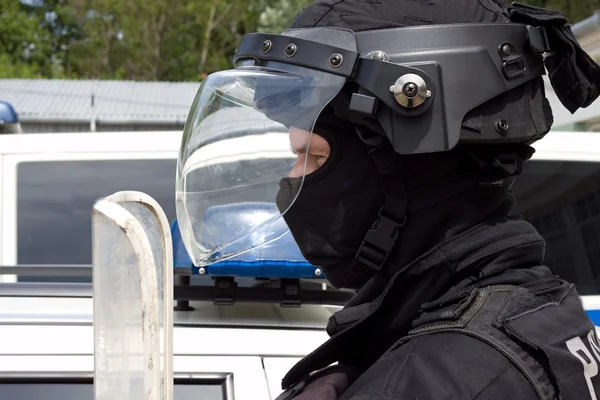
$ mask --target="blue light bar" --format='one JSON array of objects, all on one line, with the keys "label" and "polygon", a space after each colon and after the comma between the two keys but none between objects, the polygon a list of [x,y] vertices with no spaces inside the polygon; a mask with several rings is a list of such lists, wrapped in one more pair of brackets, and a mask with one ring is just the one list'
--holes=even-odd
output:
[{"label": "blue light bar", "polygon": [[3,123],[8,124],[17,123],[18,121],[18,116],[13,106],[9,103],[4,101],[0,101],[0,121]]},{"label": "blue light bar", "polygon": [[585,311],[587,312],[588,316],[592,321],[595,325],[595,326],[600,327],[600,310],[594,309],[589,309]]},{"label": "blue light bar", "polygon": [[193,263],[184,245],[179,227],[177,219],[175,220],[171,227],[172,243],[173,247],[174,267],[176,269],[189,269],[193,268]]},{"label": "blue light bar", "polygon": [[[190,271],[192,275],[225,276],[232,276],[262,278],[296,278],[300,279],[311,278],[323,278],[321,269],[310,264],[302,257],[299,249],[290,233],[273,242],[234,257],[202,268],[194,266],[190,256],[183,243],[177,220],[172,225],[171,230],[173,241],[174,267]],[[275,259],[272,254],[287,255],[286,259]]]},{"label": "blue light bar", "polygon": [[18,120],[18,115],[13,107],[10,103],[4,101],[0,101],[0,134],[18,134],[22,133],[22,129],[20,124]]}]

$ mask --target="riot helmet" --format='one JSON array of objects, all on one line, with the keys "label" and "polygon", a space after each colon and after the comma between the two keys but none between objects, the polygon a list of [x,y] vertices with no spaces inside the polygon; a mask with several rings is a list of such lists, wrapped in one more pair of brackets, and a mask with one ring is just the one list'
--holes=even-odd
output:
[{"label": "riot helmet", "polygon": [[[243,37],[234,57],[235,69],[210,74],[200,87],[189,114],[178,159],[177,210],[183,240],[196,266],[223,261],[292,234],[309,263],[322,267],[330,279],[327,267],[353,257],[352,276],[351,280],[336,278],[336,286],[359,287],[376,271],[381,271],[393,250],[409,213],[425,209],[476,184],[505,188],[532,154],[530,144],[546,135],[552,126],[552,112],[544,94],[543,75],[547,74],[561,103],[571,112],[591,104],[598,96],[600,68],[581,48],[561,13],[514,3],[506,8],[496,1],[465,1],[446,6],[437,21],[418,18],[406,11],[415,2],[401,1],[389,6],[405,19],[392,22],[391,14],[378,4],[351,1],[337,3],[321,0],[308,6],[282,34],[252,33]],[[431,176],[442,175],[449,153],[459,154],[460,176],[441,183],[421,197],[418,183],[397,183],[397,173],[424,155],[428,157]],[[218,210],[233,204],[265,203],[277,204],[232,225],[218,218]],[[310,230],[293,228],[311,220]],[[455,168],[455,156],[447,168]]]}]

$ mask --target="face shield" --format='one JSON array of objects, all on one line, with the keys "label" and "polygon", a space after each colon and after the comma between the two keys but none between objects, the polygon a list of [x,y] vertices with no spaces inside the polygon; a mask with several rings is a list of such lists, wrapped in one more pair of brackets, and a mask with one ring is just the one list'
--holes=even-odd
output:
[{"label": "face shield", "polygon": [[[260,64],[253,61],[244,63],[236,69],[212,74],[202,84],[193,103],[184,131],[178,162],[177,179],[177,212],[182,238],[195,266],[205,266],[241,255],[260,246],[270,244],[288,235],[288,228],[282,217],[301,190],[310,148],[313,127],[322,110],[339,93],[345,82],[345,77],[299,66],[272,61]],[[282,178],[294,177],[292,187],[285,187],[291,194],[291,201],[285,210],[275,205]],[[236,218],[230,217],[233,209]]]}]

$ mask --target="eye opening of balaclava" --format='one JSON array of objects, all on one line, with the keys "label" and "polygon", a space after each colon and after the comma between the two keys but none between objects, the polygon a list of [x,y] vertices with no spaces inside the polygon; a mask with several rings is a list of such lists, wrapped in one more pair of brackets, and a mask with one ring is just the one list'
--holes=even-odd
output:
[{"label": "eye opening of balaclava", "polygon": [[[305,258],[313,264],[322,268],[330,283],[337,288],[359,289],[377,272],[385,280],[405,264],[429,248],[490,216],[508,213],[514,201],[508,193],[513,180],[507,176],[520,174],[522,162],[531,156],[529,146],[511,145],[504,149],[478,146],[459,146],[451,152],[404,156],[397,154],[387,140],[373,142],[365,139],[365,135],[376,139],[379,135],[367,126],[348,120],[344,110],[353,87],[349,83],[321,114],[314,128],[314,133],[324,138],[330,147],[330,155],[323,165],[315,171],[306,175],[299,194],[292,206],[283,215]],[[296,196],[292,189],[299,187],[297,178],[284,178],[281,182],[277,202],[282,213]],[[477,208],[469,216],[461,215],[464,206]],[[387,242],[388,251],[384,256],[376,242]],[[505,162],[507,157],[518,163],[516,168]],[[476,204],[473,199],[481,198],[485,204]],[[394,258],[384,266],[388,257]],[[408,215],[409,225],[404,226]],[[376,245],[370,245],[370,237]]]},{"label": "eye opening of balaclava", "polygon": [[[369,278],[365,276],[357,277],[349,273],[357,262],[355,258],[357,250],[360,246],[365,234],[377,218],[377,213],[384,201],[385,196],[383,186],[367,147],[359,138],[352,123],[337,118],[330,109],[326,109],[319,118],[314,129],[314,133],[324,138],[330,146],[330,153],[328,158],[320,168],[304,177],[302,187],[296,198],[291,188],[297,187],[297,178],[282,178],[277,199],[277,203],[292,234],[307,261],[322,268],[329,282],[335,287],[358,288]],[[295,201],[289,206],[290,201],[295,197]]]},{"label": "eye opening of balaclava", "polygon": [[[508,213],[513,204],[509,193],[512,180],[508,175],[521,173],[522,161],[531,157],[531,148],[527,146],[511,146],[506,149],[485,149],[463,146],[446,153],[404,156],[395,153],[389,144],[370,148],[361,139],[354,124],[338,118],[328,110],[319,119],[313,131],[326,140],[330,147],[330,156],[321,168],[305,176],[303,186],[295,202],[283,216],[286,221],[305,258],[313,264],[322,268],[331,284],[338,288],[359,289],[376,273],[380,273],[384,279],[423,251],[490,216]],[[394,235],[387,231],[388,239],[392,239],[390,251],[393,265],[380,270],[364,262],[357,253],[368,240],[369,235],[382,236],[377,232],[386,216],[386,211],[394,208],[401,211],[392,214],[390,220],[398,220],[394,215],[409,216],[406,228],[401,223]],[[290,178],[283,178],[277,204],[283,211],[289,204],[290,198],[285,189]],[[520,162],[516,169],[507,169],[496,159],[510,156]],[[477,208],[464,215],[464,206]],[[480,198],[486,204],[477,204],[476,198]]]}]

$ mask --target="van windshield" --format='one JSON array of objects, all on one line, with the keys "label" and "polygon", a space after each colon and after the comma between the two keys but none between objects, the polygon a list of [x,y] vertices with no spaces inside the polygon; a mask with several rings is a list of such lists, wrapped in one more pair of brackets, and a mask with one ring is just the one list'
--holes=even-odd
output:
[{"label": "van windshield", "polygon": [[522,215],[533,224],[546,241],[545,264],[551,268],[553,272],[566,280],[576,284],[580,295],[594,295],[600,293],[600,163],[571,161],[548,161],[534,160],[526,164],[523,176],[518,179],[512,189],[518,203],[513,213]]},{"label": "van windshield", "polygon": [[[99,198],[120,190],[140,190],[154,197],[164,209],[170,221],[175,219],[175,179],[176,159],[160,160],[128,160],[21,162],[17,170],[17,260],[19,264],[91,264],[91,228],[90,211],[94,202]],[[523,175],[516,180],[513,190],[518,203],[513,213],[522,215],[535,226],[546,240],[546,263],[555,273],[577,285],[580,295],[600,294],[600,163],[588,162],[531,160],[526,166]],[[49,281],[53,277],[20,277],[20,281]],[[75,278],[71,281],[90,281],[90,278]],[[64,276],[56,279],[64,282]]]}]

